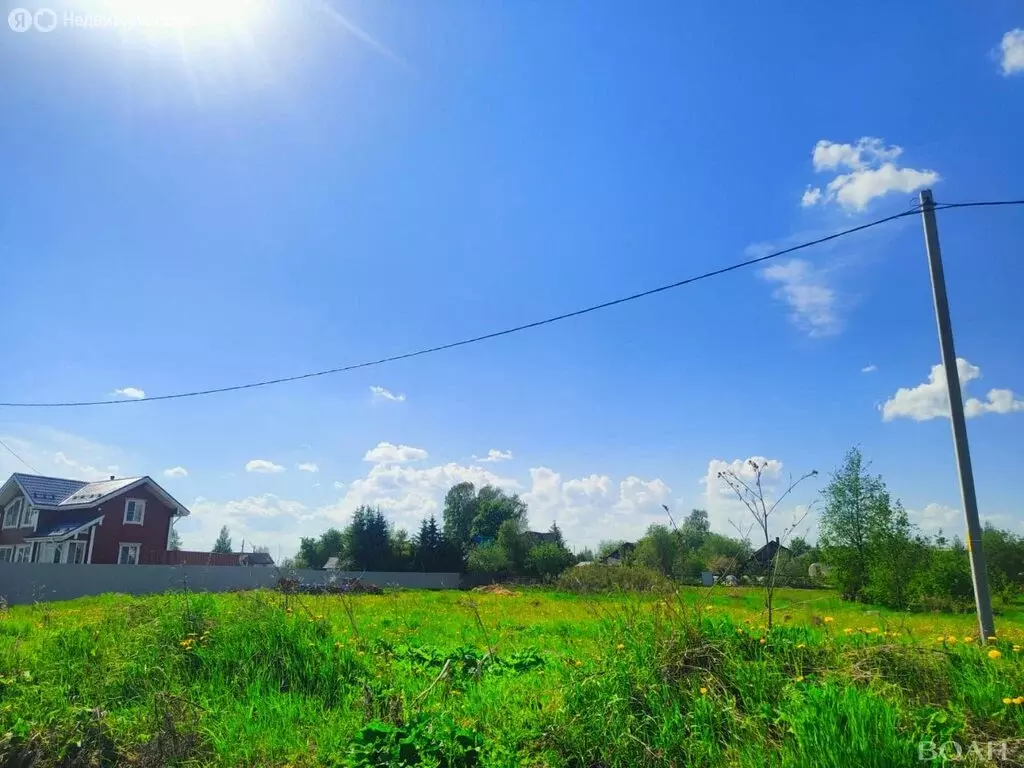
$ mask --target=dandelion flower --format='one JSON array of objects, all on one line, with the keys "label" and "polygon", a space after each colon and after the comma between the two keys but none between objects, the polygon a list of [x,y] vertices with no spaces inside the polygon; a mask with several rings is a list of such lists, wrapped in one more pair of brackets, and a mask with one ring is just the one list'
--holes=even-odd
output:
[{"label": "dandelion flower", "polygon": [[795,682],[803,682],[804,680],[804,675],[800,675],[794,678]]},{"label": "dandelion flower", "polygon": [[707,693],[708,689],[706,687],[702,687],[699,689],[701,694],[704,695]]},{"label": "dandelion flower", "polygon": [[617,651],[618,650],[622,650],[625,648],[624,644],[620,643],[616,646]]},{"label": "dandelion flower", "polygon": [[1005,705],[1009,705],[1013,703],[1013,699],[1012,699],[1008,697],[1004,697],[1001,702]]},{"label": "dandelion flower", "polygon": [[736,632],[738,635],[742,635],[744,631],[742,628],[737,628]]},{"label": "dandelion flower", "polygon": [[826,623],[830,623],[834,622],[834,618],[835,617],[827,616],[822,620]]},{"label": "dandelion flower", "polygon": [[1019,705],[1024,704],[1024,696],[1019,696],[1013,699],[1013,703]]},{"label": "dandelion flower", "polygon": [[766,640],[765,638],[761,638],[758,642],[762,645],[766,644]]},{"label": "dandelion flower", "polygon": [[943,636],[938,636],[935,641],[936,642],[940,643],[945,641],[945,637]]},{"label": "dandelion flower", "polygon": [[845,628],[844,631],[845,634],[851,634],[853,633],[853,629],[851,628]]},{"label": "dandelion flower", "polygon": [[800,643],[796,645],[796,648],[799,649],[806,648],[806,644],[804,643]]},{"label": "dandelion flower", "polygon": [[991,659],[995,660],[1000,658],[1002,653],[998,650],[994,648],[988,651],[987,656]]},{"label": "dandelion flower", "polygon": [[1014,653],[1019,653],[1021,650],[1021,646],[1019,645],[1013,645],[1012,649]]},{"label": "dandelion flower", "polygon": [[963,638],[963,642],[968,644],[974,642],[974,638],[970,636],[966,636]]},{"label": "dandelion flower", "polygon": [[955,644],[957,642],[957,638],[956,637],[951,635],[947,637],[947,642],[951,644]]},{"label": "dandelion flower", "polygon": [[994,636],[988,636],[986,639],[989,641],[995,641],[998,639]]}]

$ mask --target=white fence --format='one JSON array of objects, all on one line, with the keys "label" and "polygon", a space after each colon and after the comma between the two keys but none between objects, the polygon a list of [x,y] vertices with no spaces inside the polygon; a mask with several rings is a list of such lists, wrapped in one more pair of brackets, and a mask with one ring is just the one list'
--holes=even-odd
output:
[{"label": "white fence", "polygon": [[299,579],[305,583],[317,584],[354,577],[381,587],[389,586],[422,589],[457,589],[460,585],[460,574],[454,573],[384,572],[354,572],[278,569],[271,567],[220,566],[108,565],[56,565],[36,563],[0,563],[0,596],[12,605],[73,599],[78,597],[111,593],[144,595],[184,589],[213,592],[274,587],[281,576]]}]

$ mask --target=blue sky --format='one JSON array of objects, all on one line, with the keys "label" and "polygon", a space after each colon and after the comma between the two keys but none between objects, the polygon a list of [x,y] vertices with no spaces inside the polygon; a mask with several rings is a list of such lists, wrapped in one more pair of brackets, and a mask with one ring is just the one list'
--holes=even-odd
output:
[{"label": "blue sky", "polygon": [[[162,394],[245,382],[364,361],[516,325],[668,282],[906,209],[918,188],[931,185],[939,201],[1021,198],[1024,163],[1024,12],[1013,2],[861,5],[858,14],[805,2],[778,9],[759,4],[498,3],[209,0],[204,16],[186,28],[65,26],[65,18],[165,12],[152,0],[128,9],[126,0],[57,4],[53,31],[2,29],[5,166],[0,192],[5,299],[1,337],[10,360],[0,381],[0,401],[59,401]],[[963,530],[948,418],[941,417],[944,390],[925,386],[939,358],[920,221],[912,217],[820,248],[595,314],[478,345],[337,376],[206,398],[77,409],[0,409],[0,437],[42,473],[82,477],[151,474],[194,511],[181,528],[187,547],[208,549],[219,527],[288,555],[300,537],[342,523],[357,503],[379,503],[396,523],[412,528],[459,479],[499,482],[527,497],[535,529],[558,520],[575,546],[635,535],[662,518],[660,506],[708,508],[721,531],[743,515],[708,476],[751,455],[771,459],[781,475],[831,470],[856,443],[924,527]],[[1023,515],[1014,481],[1024,445],[1024,313],[1019,300],[1024,209],[942,212],[940,225],[957,345],[973,411],[969,426],[982,515],[1019,530]],[[0,472],[26,471],[12,455],[0,451]],[[793,504],[811,503],[818,487],[807,484]]]}]

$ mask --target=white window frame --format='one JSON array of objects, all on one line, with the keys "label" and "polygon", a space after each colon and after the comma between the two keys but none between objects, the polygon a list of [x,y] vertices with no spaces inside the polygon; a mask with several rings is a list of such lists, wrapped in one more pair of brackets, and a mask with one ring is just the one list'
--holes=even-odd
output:
[{"label": "white window frame", "polygon": [[[24,501],[23,497],[18,497],[5,506],[2,524],[2,529],[12,529],[20,527],[21,521],[21,514],[24,507]],[[13,523],[9,524],[8,520],[12,510],[17,504],[17,515],[13,518]]]},{"label": "white window frame", "polygon": [[[62,556],[62,563],[69,564],[85,564],[87,561],[87,556],[88,542],[79,540],[65,541]],[[78,562],[72,554],[72,550],[81,553],[81,558]]]},{"label": "white window frame", "polygon": [[34,529],[38,518],[38,509],[30,505],[25,507],[23,504],[21,518],[21,527]]},{"label": "white window frame", "polygon": [[0,547],[0,562],[13,562],[14,553],[14,549],[13,545],[5,545]]},{"label": "white window frame", "polygon": [[[44,542],[40,550],[37,562],[48,564],[59,564],[64,562],[65,551],[64,542]],[[58,555],[57,560],[54,559],[55,551]]]},{"label": "white window frame", "polygon": [[[141,543],[135,542],[119,542],[117,564],[122,565],[138,565],[141,554]],[[135,562],[122,562],[122,553],[126,548],[134,548],[135,552]]]},{"label": "white window frame", "polygon": [[[123,525],[143,525],[145,516],[146,501],[142,499],[129,498],[125,500],[125,507],[123,521]],[[138,519],[129,519],[129,508],[133,510]],[[134,508],[131,507],[134,503]]]},{"label": "white window frame", "polygon": [[31,561],[33,545],[31,543],[27,544],[16,545],[14,548],[13,562],[18,563],[27,563]]}]

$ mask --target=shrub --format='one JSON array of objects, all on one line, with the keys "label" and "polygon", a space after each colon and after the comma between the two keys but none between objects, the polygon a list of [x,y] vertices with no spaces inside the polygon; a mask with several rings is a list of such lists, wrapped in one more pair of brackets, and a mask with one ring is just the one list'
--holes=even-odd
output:
[{"label": "shrub", "polygon": [[555,582],[555,586],[558,590],[580,594],[611,592],[659,592],[672,589],[672,583],[665,577],[653,569],[637,566],[615,566],[587,565],[572,568],[564,572]]}]

